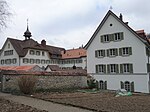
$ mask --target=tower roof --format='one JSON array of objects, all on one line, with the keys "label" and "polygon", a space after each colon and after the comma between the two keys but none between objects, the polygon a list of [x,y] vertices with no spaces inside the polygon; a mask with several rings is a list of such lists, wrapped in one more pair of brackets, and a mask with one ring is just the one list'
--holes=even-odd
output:
[{"label": "tower roof", "polygon": [[23,37],[24,35],[25,39],[30,39],[31,35],[32,37],[30,30],[29,32],[28,23],[28,19],[27,22],[27,30],[25,31]]}]

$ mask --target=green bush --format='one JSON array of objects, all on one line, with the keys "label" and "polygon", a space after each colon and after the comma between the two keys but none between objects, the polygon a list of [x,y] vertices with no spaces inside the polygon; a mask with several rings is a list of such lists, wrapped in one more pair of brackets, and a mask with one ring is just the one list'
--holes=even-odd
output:
[{"label": "green bush", "polygon": [[89,89],[97,88],[96,87],[96,80],[94,79],[89,79],[91,80],[87,80],[87,82]]},{"label": "green bush", "polygon": [[18,85],[21,92],[25,94],[30,94],[34,92],[35,88],[35,86],[37,79],[35,76],[23,75],[25,76],[20,76],[18,79]]}]

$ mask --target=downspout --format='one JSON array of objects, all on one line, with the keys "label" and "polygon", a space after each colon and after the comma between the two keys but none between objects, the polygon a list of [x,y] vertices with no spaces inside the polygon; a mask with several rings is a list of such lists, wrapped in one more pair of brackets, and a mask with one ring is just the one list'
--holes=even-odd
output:
[{"label": "downspout", "polygon": [[148,80],[148,84],[149,94],[150,92],[150,80],[149,67],[149,57],[150,53],[149,55],[150,50],[149,47],[147,47],[148,51],[147,58],[148,62],[147,69]]}]

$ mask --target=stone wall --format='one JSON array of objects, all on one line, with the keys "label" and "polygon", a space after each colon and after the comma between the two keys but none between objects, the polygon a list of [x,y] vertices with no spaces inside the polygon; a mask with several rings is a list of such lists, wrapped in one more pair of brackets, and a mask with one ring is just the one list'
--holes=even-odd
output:
[{"label": "stone wall", "polygon": [[[67,75],[60,73],[56,72],[57,75],[53,75],[55,74],[54,71],[52,76],[51,73],[48,73],[43,75],[43,73],[39,74],[30,74],[32,76],[36,77],[37,79],[36,88],[39,89],[57,89],[74,88],[82,88],[87,87],[87,75],[83,74],[85,75],[79,73],[78,75],[74,75],[74,74]],[[3,74],[2,77],[2,91],[7,90],[19,90],[18,83],[18,78],[24,75],[20,74],[10,74],[6,73],[8,74]],[[25,75],[29,75],[29,74],[23,74]]]}]

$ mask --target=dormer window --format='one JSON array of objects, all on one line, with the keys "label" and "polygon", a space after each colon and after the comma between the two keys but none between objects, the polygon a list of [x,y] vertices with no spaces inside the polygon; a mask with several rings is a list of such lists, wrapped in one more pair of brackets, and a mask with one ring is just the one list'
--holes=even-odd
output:
[{"label": "dormer window", "polygon": [[35,53],[35,51],[34,50],[30,50],[30,55],[34,55]]}]

